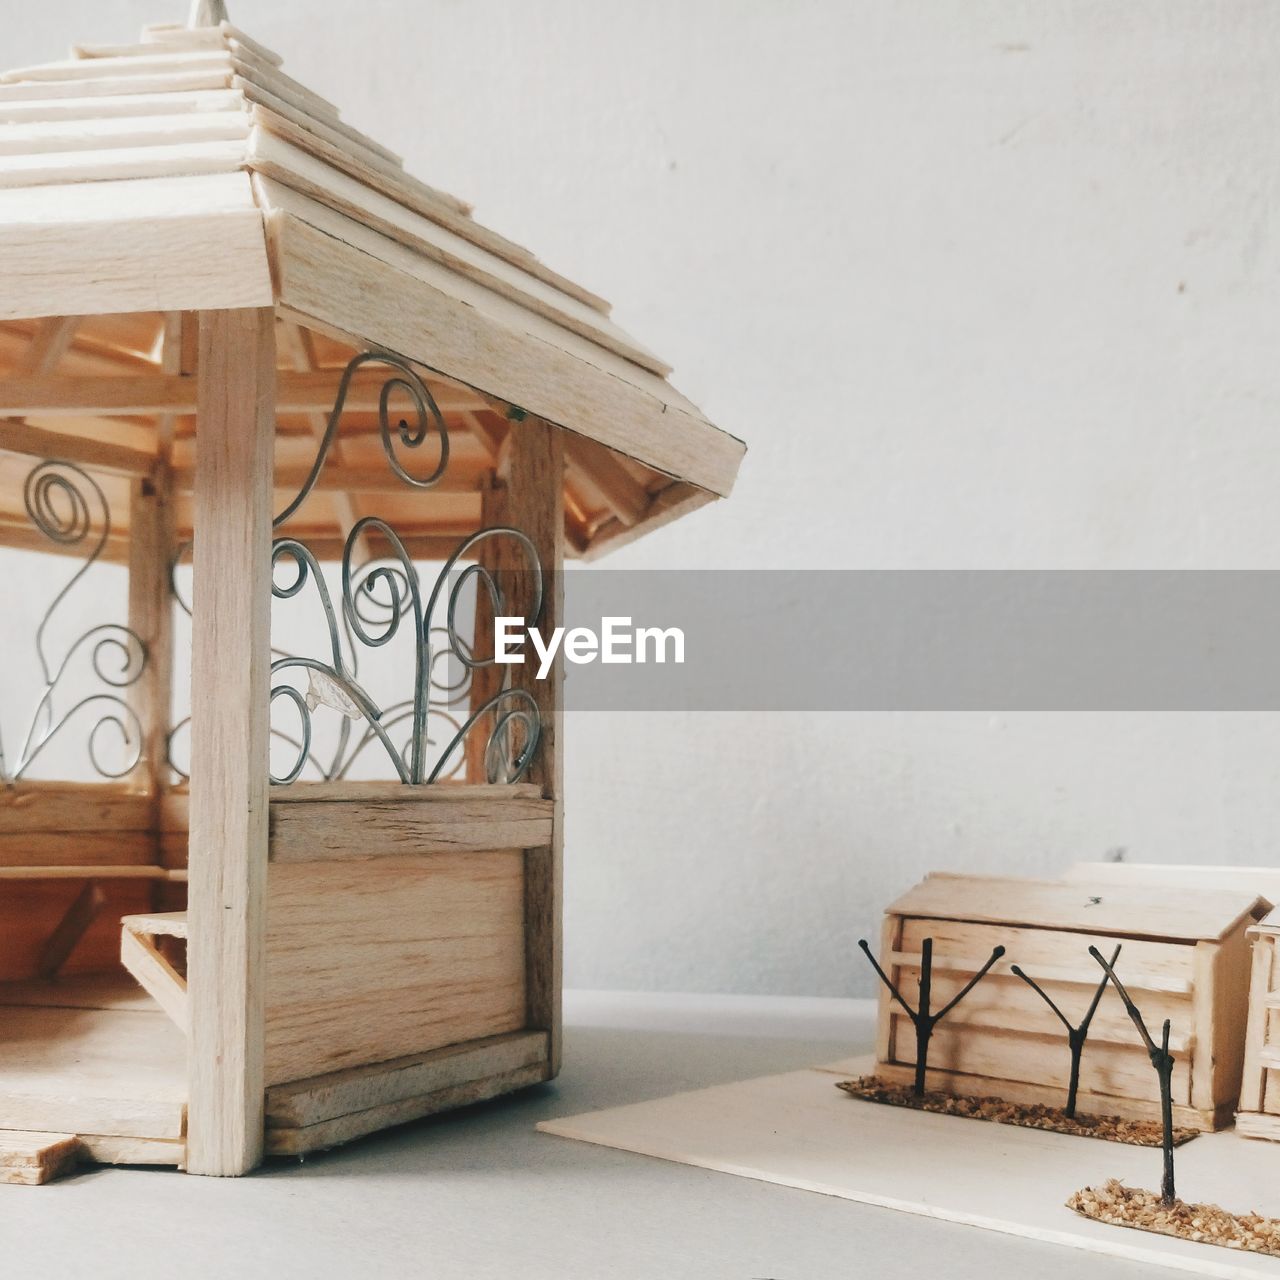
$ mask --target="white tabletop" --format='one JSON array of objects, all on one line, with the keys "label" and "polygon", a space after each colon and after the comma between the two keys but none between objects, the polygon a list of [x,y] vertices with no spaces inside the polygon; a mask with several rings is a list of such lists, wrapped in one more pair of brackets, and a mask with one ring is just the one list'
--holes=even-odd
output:
[{"label": "white tabletop", "polygon": [[0,1187],[0,1253],[10,1274],[94,1275],[96,1280],[189,1277],[367,1277],[629,1279],[820,1280],[912,1274],[950,1280],[1033,1274],[1037,1280],[1106,1280],[1158,1274],[1150,1268],[534,1133],[535,1121],[833,1060],[871,1047],[871,1002],[579,993],[566,997],[565,1069],[558,1081],[494,1103],[410,1126],[301,1163],[275,1163],[246,1180],[211,1180],[162,1171],[98,1170],[43,1188]]}]

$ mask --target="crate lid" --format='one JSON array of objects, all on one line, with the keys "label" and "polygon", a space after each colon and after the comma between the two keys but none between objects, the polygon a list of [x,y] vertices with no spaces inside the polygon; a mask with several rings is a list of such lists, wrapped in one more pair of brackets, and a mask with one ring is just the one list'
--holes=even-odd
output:
[{"label": "crate lid", "polygon": [[1088,932],[1106,935],[1190,942],[1222,939],[1243,924],[1259,920],[1271,909],[1269,901],[1253,893],[1239,890],[1120,885],[1080,880],[1066,882],[934,872],[887,907],[887,913],[907,916]]}]

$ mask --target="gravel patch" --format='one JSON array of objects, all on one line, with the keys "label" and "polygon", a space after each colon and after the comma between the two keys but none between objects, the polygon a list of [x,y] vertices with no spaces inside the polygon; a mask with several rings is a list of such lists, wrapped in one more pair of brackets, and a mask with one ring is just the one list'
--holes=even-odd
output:
[{"label": "gravel patch", "polygon": [[[996,1097],[964,1097],[931,1092],[917,1098],[910,1086],[887,1083],[873,1075],[837,1082],[837,1087],[862,1100],[923,1111],[1133,1145],[1159,1148],[1162,1144],[1162,1130],[1159,1122],[1125,1119],[1114,1116],[1066,1116],[1061,1109],[1038,1104],[1012,1103]],[[1174,1143],[1180,1145],[1198,1136],[1197,1129],[1174,1128]]]}]

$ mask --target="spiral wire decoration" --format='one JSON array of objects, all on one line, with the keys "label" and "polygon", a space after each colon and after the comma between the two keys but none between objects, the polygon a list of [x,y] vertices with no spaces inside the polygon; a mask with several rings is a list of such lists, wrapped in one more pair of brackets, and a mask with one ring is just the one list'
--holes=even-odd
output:
[{"label": "spiral wire decoration", "polygon": [[[511,687],[509,672],[498,691],[464,717],[455,709],[469,697],[474,670],[495,665],[496,657],[479,657],[457,627],[458,600],[469,583],[486,592],[496,614],[510,613],[496,576],[478,563],[458,566],[491,540],[507,539],[527,564],[531,599],[524,621],[532,625],[541,615],[545,587],[535,545],[523,532],[508,525],[484,529],[460,541],[425,596],[412,556],[390,523],[370,515],[351,527],[341,559],[341,596],[336,600],[316,558],[300,539],[278,536],[272,550],[272,595],[283,602],[307,595],[318,603],[325,637],[320,656],[273,650],[271,704],[286,706],[296,726],[271,725],[271,737],[292,750],[290,766],[270,777],[274,785],[295,782],[308,768],[324,780],[343,780],[368,748],[377,742],[402,783],[426,785],[456,775],[465,764],[464,743],[491,720],[482,756],[489,782],[518,782],[531,766],[542,734],[537,702],[526,690]],[[298,492],[272,521],[279,532],[314,492],[334,445],[355,374],[366,365],[382,365],[389,371],[377,399],[380,444],[392,474],[412,489],[427,490],[441,482],[449,463],[449,439],[444,419],[428,388],[408,362],[394,355],[370,352],[356,356],[347,364],[312,465]],[[380,707],[359,679],[360,651],[380,649],[406,633],[412,639],[414,662],[412,689],[400,700]],[[320,759],[312,717],[322,704],[341,715],[336,745]],[[406,467],[407,455],[424,447],[434,436],[439,445],[434,467],[420,475]],[[357,564],[359,549],[371,535],[388,546],[388,554]],[[392,422],[392,398],[398,394],[410,401],[412,421]],[[179,776],[187,776],[175,762],[174,741],[189,721],[182,721],[170,733],[170,762]],[[290,676],[310,682],[306,694],[290,681]],[[173,591],[184,611],[192,612],[173,581]],[[450,678],[450,665],[457,662],[461,677]]]},{"label": "spiral wire decoration", "polygon": [[[44,460],[27,474],[23,491],[24,509],[33,527],[49,542],[66,549],[84,546],[82,562],[43,613],[33,636],[43,684],[15,761],[10,766],[0,741],[0,782],[13,783],[20,780],[48,745],[74,720],[91,708],[97,717],[89,726],[85,747],[93,770],[105,779],[118,779],[130,773],[141,760],[143,730],[135,710],[116,692],[103,691],[84,696],[64,711],[58,708],[58,691],[76,658],[87,653],[91,674],[110,690],[125,690],[141,677],[148,659],[147,646],[134,630],[115,622],[93,625],[74,638],[57,661],[50,657],[48,631],[55,614],[104,552],[111,530],[110,509],[100,485],[84,470],[67,460]],[[124,752],[121,765],[107,765],[100,752],[100,741],[107,732],[117,735]]]}]

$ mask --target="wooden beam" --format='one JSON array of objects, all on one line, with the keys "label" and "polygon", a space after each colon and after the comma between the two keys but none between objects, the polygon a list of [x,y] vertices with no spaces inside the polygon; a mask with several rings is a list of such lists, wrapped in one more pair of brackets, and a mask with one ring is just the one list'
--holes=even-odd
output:
[{"label": "wooden beam", "polygon": [[86,883],[69,906],[42,949],[37,965],[37,972],[41,978],[53,978],[58,974],[86,932],[97,918],[108,900],[97,880]]},{"label": "wooden beam", "polygon": [[34,880],[152,880],[159,881],[186,878],[186,873],[178,870],[171,871],[159,866],[145,865],[92,865],[0,866],[0,881]]},{"label": "wooden beam", "polygon": [[40,322],[31,340],[27,355],[22,364],[23,372],[35,374],[47,373],[55,369],[70,346],[81,318],[73,315],[46,318]]},{"label": "wooden beam", "polygon": [[150,810],[146,799],[122,784],[29,781],[24,780],[16,786],[0,788],[0,834],[26,835],[39,832],[58,833],[83,833],[144,832],[151,828]]},{"label": "wooden beam", "polygon": [[[385,463],[381,465],[326,465],[317,480],[314,490],[338,497],[349,493],[411,495],[404,482]],[[279,492],[296,492],[310,473],[310,464],[285,463],[277,466],[274,473],[274,487]],[[478,479],[468,475],[452,476],[447,472],[428,493],[476,493],[480,487]],[[195,467],[178,467],[173,474],[178,492],[190,492],[194,489]],[[350,524],[343,531],[344,536],[349,532]],[[292,528],[292,521],[285,531]]]},{"label": "wooden beam", "polygon": [[171,693],[173,664],[172,623],[173,601],[170,588],[170,563],[174,546],[172,506],[168,494],[168,470],[163,458],[158,464],[154,479],[134,479],[130,497],[128,608],[129,627],[145,646],[145,663],[139,677],[128,689],[129,702],[137,717],[143,733],[139,761],[131,779],[151,798],[158,817],[159,795],[168,778],[167,745],[171,722]]},{"label": "wooden beam", "polygon": [[[536,680],[534,667],[528,663],[511,667],[514,685],[528,689],[537,703],[542,723],[542,737],[529,777],[553,803],[551,840],[545,846],[525,848],[525,929],[528,1026],[549,1033],[548,1079],[558,1073],[561,1055],[562,977],[563,740],[561,734],[563,659],[558,658],[545,680]],[[563,622],[564,509],[563,504],[564,455],[563,432],[538,419],[514,424],[509,434],[510,468],[506,494],[506,520],[526,534],[538,550],[544,577],[544,597],[539,626],[545,636]],[[514,617],[528,609],[529,575],[516,573],[507,581],[510,612]]]},{"label": "wooden beam", "polygon": [[134,932],[130,927],[128,916],[122,921],[120,962],[183,1033],[189,1034],[190,1003],[186,981],[159,951],[152,937]]},{"label": "wooden beam", "polygon": [[[478,658],[487,658],[493,654],[494,611],[488,591],[478,588],[475,592],[473,619],[473,654]],[[468,715],[475,714],[501,687],[502,678],[506,668],[495,664],[472,669],[468,703]],[[465,755],[465,776],[470,783],[484,783],[486,779],[486,754],[488,726],[480,723],[466,738],[463,748]],[[491,528],[505,523],[505,488],[490,480],[482,492],[481,528]],[[478,563],[491,574],[497,573],[500,567],[499,555],[500,547],[496,539],[480,543]]]},{"label": "wooden beam", "polygon": [[[455,552],[464,535],[460,532],[436,532],[410,533],[402,529],[399,536],[402,543],[416,562],[443,563]],[[340,562],[344,556],[345,540],[337,536],[301,532],[295,534],[321,562]],[[376,555],[389,555],[390,548],[384,539],[374,536],[370,538]],[[468,527],[467,533],[474,531]]]},{"label": "wooden beam", "polygon": [[188,1165],[190,1172],[217,1175],[245,1174],[260,1162],[263,1146],[264,1052],[264,956],[267,829],[270,560],[275,368],[274,312],[266,309],[203,313],[200,318],[198,434],[194,556],[190,818],[190,914],[189,975],[190,1041]]},{"label": "wooden beam", "polygon": [[597,528],[583,557],[587,560],[594,560],[613,550],[629,544],[645,534],[672,522],[716,500],[716,495],[690,484],[676,482],[656,494],[652,500],[648,513],[640,523],[629,527],[615,517],[606,521]]},{"label": "wooden beam", "polygon": [[55,459],[69,461],[91,469],[128,476],[149,476],[156,464],[156,455],[124,445],[113,444],[88,437],[34,427],[16,418],[0,419],[0,451],[43,459]]},{"label": "wooden beam", "polygon": [[303,1128],[359,1113],[374,1107],[405,1101],[504,1072],[543,1063],[546,1058],[546,1041],[544,1033],[520,1031],[485,1038],[367,1066],[351,1068],[272,1087],[267,1096],[267,1129]]},{"label": "wooden beam", "polygon": [[746,448],[742,442],[712,426],[666,382],[606,351],[583,342],[498,297],[463,299],[448,292],[457,280],[423,260],[393,266],[284,213],[269,219],[282,306],[312,322],[340,327],[432,368],[551,422],[585,434],[655,469],[728,496]]},{"label": "wooden beam", "polygon": [[541,798],[491,800],[482,793],[466,800],[442,804],[418,803],[416,795],[427,788],[401,786],[402,796],[342,803],[320,800],[270,804],[270,855],[272,862],[301,862],[459,852],[481,852],[549,844],[552,832],[552,802]]},{"label": "wooden beam", "polygon": [[[0,415],[36,417],[69,416],[128,417],[161,413],[192,415],[197,411],[197,379],[179,374],[59,377],[44,373],[0,379]],[[330,412],[335,400],[342,371],[280,372],[274,409],[282,413]],[[386,375],[371,369],[359,371],[353,380],[345,406],[349,412],[376,412]],[[473,391],[433,380],[429,386],[441,412],[479,409],[484,403]]]},{"label": "wooden beam", "polygon": [[612,450],[584,436],[566,433],[564,445],[566,459],[570,466],[583,472],[600,492],[613,514],[624,525],[629,528],[640,522],[648,512],[651,500],[648,491],[625,468]]}]

